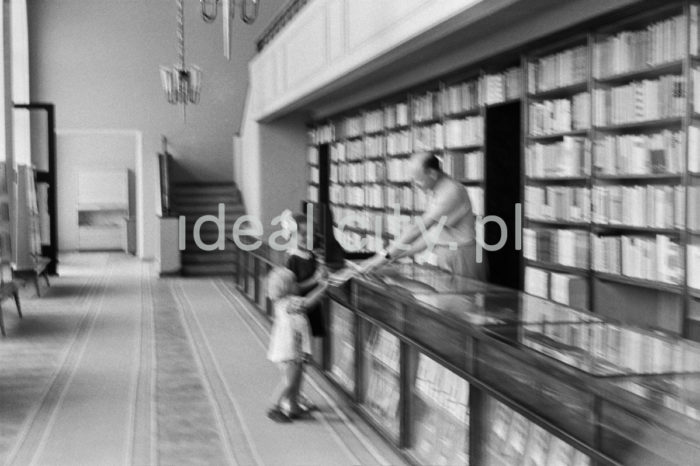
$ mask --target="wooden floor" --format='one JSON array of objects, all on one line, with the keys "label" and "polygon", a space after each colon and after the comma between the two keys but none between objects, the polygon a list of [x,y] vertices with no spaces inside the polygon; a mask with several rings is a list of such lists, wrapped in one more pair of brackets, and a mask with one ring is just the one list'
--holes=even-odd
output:
[{"label": "wooden floor", "polygon": [[95,253],[62,256],[58,276],[40,299],[30,287],[22,289],[23,320],[18,318],[12,301],[3,302],[8,337],[0,340],[0,465],[109,465],[114,464],[161,465],[340,465],[403,464],[402,460],[336,394],[317,373],[309,376],[304,391],[321,409],[311,419],[281,426],[265,418],[269,396],[278,380],[277,369],[264,358],[269,328],[226,279],[157,278],[151,264],[122,254]]}]

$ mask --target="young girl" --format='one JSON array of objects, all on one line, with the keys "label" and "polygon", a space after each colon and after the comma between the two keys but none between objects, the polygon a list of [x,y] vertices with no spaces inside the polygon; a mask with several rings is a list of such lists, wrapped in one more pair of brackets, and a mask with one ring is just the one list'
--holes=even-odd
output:
[{"label": "young girl", "polygon": [[[287,251],[287,268],[293,272],[299,289],[299,295],[306,296],[327,276],[325,268],[317,266],[317,260],[315,254],[309,249],[308,240],[307,217],[303,214],[294,214],[290,223],[291,229],[296,232],[296,244]],[[325,324],[323,311],[319,301],[314,305],[309,307],[307,313],[312,337],[325,337]],[[302,395],[299,386],[298,401],[301,409],[305,411],[314,410],[315,406],[306,396]]]},{"label": "young girl", "polygon": [[[303,362],[305,357],[310,354],[310,332],[308,320],[305,314],[307,310],[319,301],[326,288],[326,284],[321,284],[311,293],[305,297],[298,296],[298,288],[293,272],[285,268],[278,267],[272,270],[268,278],[268,295],[274,304],[275,317],[271,333],[268,355],[268,359],[278,364],[282,374],[282,380],[273,393],[272,406],[268,411],[268,417],[278,422],[288,422],[301,412],[298,402],[299,389],[303,372]],[[288,408],[284,410],[282,406],[283,401],[288,402]]]}]

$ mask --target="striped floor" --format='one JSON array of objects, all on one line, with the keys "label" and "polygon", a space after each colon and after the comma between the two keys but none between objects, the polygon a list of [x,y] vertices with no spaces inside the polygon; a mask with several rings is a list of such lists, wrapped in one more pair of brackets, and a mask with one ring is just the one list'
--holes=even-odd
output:
[{"label": "striped floor", "polygon": [[28,286],[22,292],[24,320],[18,319],[12,302],[3,302],[8,336],[0,341],[0,464],[11,465],[196,465],[403,465],[402,460],[346,406],[317,373],[307,378],[305,393],[322,408],[312,419],[281,426],[265,418],[269,396],[278,379],[277,369],[264,358],[269,328],[226,279],[158,279],[151,264],[120,254],[94,253],[62,256],[59,277],[52,280],[52,288],[39,299]]}]

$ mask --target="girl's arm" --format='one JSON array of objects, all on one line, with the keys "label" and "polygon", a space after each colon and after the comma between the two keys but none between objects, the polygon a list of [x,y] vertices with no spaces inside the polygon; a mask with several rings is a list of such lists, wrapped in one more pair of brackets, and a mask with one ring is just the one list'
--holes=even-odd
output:
[{"label": "girl's arm", "polygon": [[303,304],[303,308],[306,310],[316,305],[320,301],[328,287],[328,283],[327,280],[323,280],[308,294],[304,297]]},{"label": "girl's arm", "polygon": [[311,290],[315,288],[327,275],[327,272],[324,265],[319,265],[313,275],[307,279],[298,283],[299,288],[301,294],[307,294]]}]

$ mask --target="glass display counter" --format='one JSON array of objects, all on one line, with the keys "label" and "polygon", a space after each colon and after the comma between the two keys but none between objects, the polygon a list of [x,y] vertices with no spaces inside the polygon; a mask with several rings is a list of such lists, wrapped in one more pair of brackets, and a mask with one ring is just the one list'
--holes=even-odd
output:
[{"label": "glass display counter", "polygon": [[355,402],[356,409],[414,464],[529,465],[550,466],[695,464],[700,456],[700,345],[665,333],[632,327],[583,311],[505,288],[453,277],[432,269],[402,264],[367,276],[356,277],[341,287],[329,289],[326,306],[329,325],[324,367],[326,376]]}]

